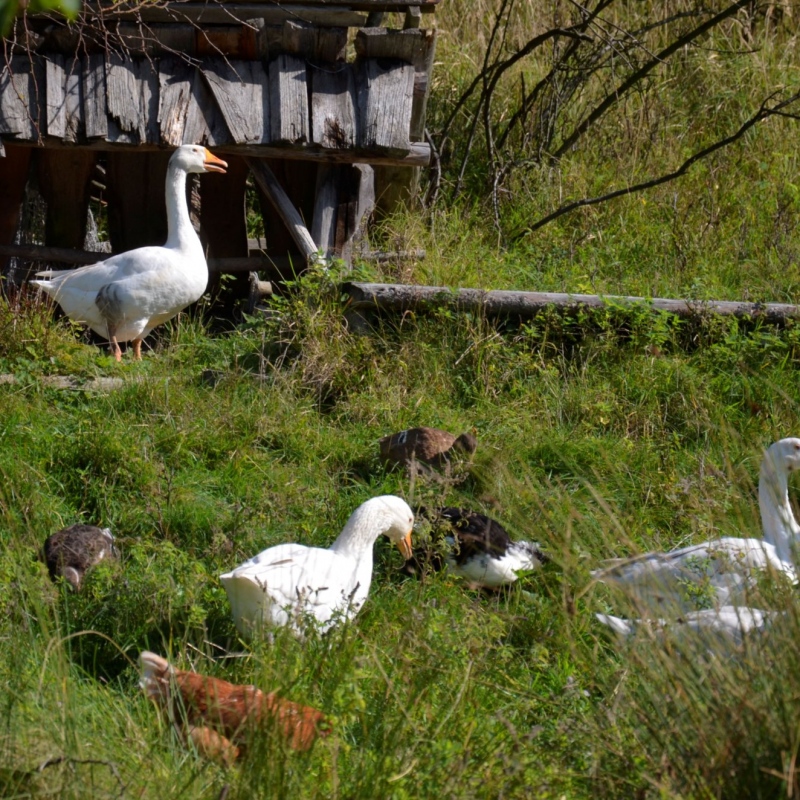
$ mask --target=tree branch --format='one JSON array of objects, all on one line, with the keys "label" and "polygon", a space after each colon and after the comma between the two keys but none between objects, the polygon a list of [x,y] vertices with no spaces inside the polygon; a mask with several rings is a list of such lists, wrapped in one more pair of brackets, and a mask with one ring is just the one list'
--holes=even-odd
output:
[{"label": "tree branch", "polygon": [[585,134],[587,130],[632,88],[657,66],[667,60],[672,54],[734,14],[743,7],[750,4],[751,0],[738,0],[730,6],[679,38],[663,49],[639,69],[630,75],[614,90],[609,93],[604,99],[575,129],[569,137],[561,144],[552,157],[556,159],[561,157],[567,151]]},{"label": "tree branch", "polygon": [[750,128],[771,116],[787,116],[796,117],[783,111],[788,106],[800,99],[800,91],[772,107],[766,105],[774,95],[764,101],[758,111],[753,115],[732,134],[702,149],[688,158],[674,171],[656,178],[599,196],[575,201],[562,206],[519,233],[512,237],[512,241],[518,241],[525,236],[541,228],[558,218],[578,208],[594,205],[614,199],[618,197],[635,193],[666,183],[684,175],[696,162],[740,139]]}]

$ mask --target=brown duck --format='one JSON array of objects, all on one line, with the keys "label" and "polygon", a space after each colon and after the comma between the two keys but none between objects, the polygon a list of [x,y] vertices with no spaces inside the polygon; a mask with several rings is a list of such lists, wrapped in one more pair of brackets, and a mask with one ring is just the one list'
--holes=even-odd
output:
[{"label": "brown duck", "polygon": [[415,462],[419,462],[436,467],[446,466],[454,456],[471,456],[477,448],[477,440],[471,433],[463,433],[457,437],[447,431],[426,427],[415,427],[382,438],[379,443],[381,459],[386,463],[408,466]]},{"label": "brown duck", "polygon": [[103,559],[118,557],[114,544],[114,538],[109,529],[83,524],[75,524],[53,534],[46,539],[43,546],[42,555],[51,578],[55,580],[58,576],[63,576],[75,590],[79,590],[86,571]]},{"label": "brown duck", "polygon": [[322,712],[262,691],[251,685],[236,685],[220,679],[178,669],[170,665],[166,659],[146,650],[140,654],[141,685],[146,695],[167,711],[169,718],[192,742],[203,757],[229,765],[244,753],[249,734],[255,726],[272,723],[295,751],[309,750],[316,739],[331,733],[331,725]]}]

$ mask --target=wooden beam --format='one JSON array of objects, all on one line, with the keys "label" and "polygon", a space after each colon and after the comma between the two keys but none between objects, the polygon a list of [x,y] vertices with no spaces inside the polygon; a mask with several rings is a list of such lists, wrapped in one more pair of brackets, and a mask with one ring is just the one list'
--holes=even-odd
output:
[{"label": "wooden beam", "polygon": [[201,3],[169,2],[162,5],[140,5],[135,7],[118,5],[107,6],[89,2],[84,6],[88,13],[100,16],[105,20],[131,20],[149,22],[178,23],[182,22],[231,25],[240,22],[263,20],[268,24],[278,24],[287,21],[299,21],[330,27],[363,27],[367,21],[367,14],[344,7],[327,9],[316,6],[297,6],[287,7],[258,5],[254,3]]},{"label": "wooden beam", "polygon": [[[226,154],[255,157],[343,164],[366,163],[373,165],[390,165],[406,167],[429,166],[432,148],[425,142],[411,142],[407,155],[397,156],[362,148],[342,150],[306,145],[291,146],[243,145],[234,144],[215,146],[214,152],[222,155]],[[88,143],[79,143],[78,148],[97,151],[138,153],[169,152],[162,147],[151,142],[140,144],[130,141],[121,141],[111,142],[100,139],[96,139]],[[38,141],[8,137],[6,142],[25,147],[42,147],[54,149],[65,149],[65,145],[59,140],[48,140],[43,143]]]},{"label": "wooden beam", "polygon": [[[113,253],[87,251],[78,249],[33,245],[0,244],[0,257],[12,257],[32,261],[68,264],[77,266],[94,264],[111,257]],[[285,257],[256,256],[258,257],[240,257],[210,258],[206,261],[210,272],[238,273],[246,272],[272,271],[290,267],[290,260]]]},{"label": "wooden beam", "polygon": [[308,263],[312,263],[318,259],[318,248],[300,215],[268,165],[256,158],[248,158],[247,162],[256,181],[275,208],[302,254]]},{"label": "wooden beam", "polygon": [[694,318],[710,315],[733,316],[741,318],[758,318],[770,322],[782,322],[789,318],[800,317],[800,306],[780,303],[752,303],[733,301],[700,301],[629,296],[606,296],[559,293],[464,289],[452,290],[446,287],[419,286],[392,284],[344,283],[342,289],[350,297],[349,308],[356,310],[379,310],[397,312],[447,307],[485,313],[489,315],[531,317],[552,306],[569,314],[588,308],[630,307],[638,306],[669,313],[684,318]]}]

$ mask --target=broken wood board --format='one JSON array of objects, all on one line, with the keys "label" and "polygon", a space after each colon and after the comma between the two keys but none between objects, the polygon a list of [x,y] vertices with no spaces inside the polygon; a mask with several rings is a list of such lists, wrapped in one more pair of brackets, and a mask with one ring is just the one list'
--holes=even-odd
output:
[{"label": "broken wood board", "polygon": [[364,150],[375,150],[395,156],[406,155],[410,150],[410,124],[413,98],[414,66],[404,61],[379,58],[359,61],[358,84],[358,146]]},{"label": "broken wood board", "polygon": [[310,66],[309,77],[311,84],[311,142],[327,149],[349,149],[355,147],[357,142],[356,115],[356,80],[353,66],[348,64],[331,64],[327,66]]},{"label": "broken wood board", "polygon": [[39,58],[27,54],[15,56],[5,63],[0,76],[0,134],[18,136],[22,139],[38,140],[40,112],[39,93],[44,91],[43,67]]},{"label": "broken wood board", "polygon": [[282,143],[298,144],[307,142],[309,138],[309,116],[306,65],[305,60],[295,56],[284,54],[274,59],[269,65],[270,113],[271,139],[272,143]]},{"label": "broken wood board", "polygon": [[233,139],[236,144],[266,144],[270,142],[270,122],[267,73],[261,62],[215,59],[204,60],[201,69]]}]

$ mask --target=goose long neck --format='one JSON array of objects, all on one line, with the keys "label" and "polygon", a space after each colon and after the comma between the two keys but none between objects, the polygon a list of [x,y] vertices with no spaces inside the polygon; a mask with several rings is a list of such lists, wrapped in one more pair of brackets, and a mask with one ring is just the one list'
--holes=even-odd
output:
[{"label": "goose long neck", "polygon": [[763,531],[765,541],[774,545],[779,556],[784,562],[793,563],[795,556],[794,551],[800,542],[800,528],[795,519],[788,497],[788,476],[785,470],[779,468],[766,458],[761,470],[759,484],[759,500]]},{"label": "goose long neck", "polygon": [[381,531],[380,520],[381,513],[374,508],[356,508],[330,549],[338,554],[358,560],[368,558],[371,563],[374,543]]},{"label": "goose long neck", "polygon": [[185,251],[199,245],[199,240],[190,219],[186,196],[186,173],[183,169],[170,164],[167,171],[166,182],[166,200],[168,231],[168,237],[166,247]]}]

